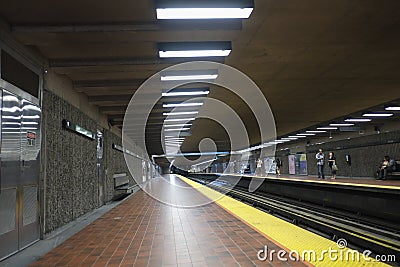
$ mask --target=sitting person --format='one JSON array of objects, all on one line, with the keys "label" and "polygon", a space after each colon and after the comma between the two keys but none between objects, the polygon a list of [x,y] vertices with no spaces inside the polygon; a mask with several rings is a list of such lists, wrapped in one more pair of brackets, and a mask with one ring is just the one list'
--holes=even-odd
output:
[{"label": "sitting person", "polygon": [[395,161],[388,156],[385,156],[377,172],[378,176],[378,180],[386,180],[388,174],[395,170],[396,170],[396,168]]}]

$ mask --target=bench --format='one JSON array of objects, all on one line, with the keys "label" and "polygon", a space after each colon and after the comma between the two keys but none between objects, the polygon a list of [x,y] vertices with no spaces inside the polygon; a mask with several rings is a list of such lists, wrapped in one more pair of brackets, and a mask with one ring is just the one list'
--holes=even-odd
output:
[{"label": "bench", "polygon": [[400,160],[396,160],[396,170],[393,171],[388,173],[388,178],[399,178],[400,180]]},{"label": "bench", "polygon": [[130,180],[128,175],[126,174],[128,173],[116,173],[113,175],[114,185],[114,194],[115,196],[119,196],[126,195],[132,193],[136,185],[130,186],[132,185],[129,185]]}]

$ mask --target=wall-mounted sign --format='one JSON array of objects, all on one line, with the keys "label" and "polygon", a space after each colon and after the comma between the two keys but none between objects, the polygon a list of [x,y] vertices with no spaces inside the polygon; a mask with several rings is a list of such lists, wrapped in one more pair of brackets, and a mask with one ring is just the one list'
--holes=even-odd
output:
[{"label": "wall-mounted sign", "polygon": [[62,122],[62,127],[70,131],[78,134],[93,140],[95,139],[95,134],[89,130],[88,130],[65,119]]},{"label": "wall-mounted sign", "polygon": [[112,148],[123,153],[125,153],[129,155],[140,159],[145,160],[144,158],[134,153],[129,150],[125,149],[121,146],[117,145],[113,143],[112,146]]},{"label": "wall-mounted sign", "polygon": [[36,133],[34,132],[28,131],[27,134],[27,146],[35,146],[36,137]]}]

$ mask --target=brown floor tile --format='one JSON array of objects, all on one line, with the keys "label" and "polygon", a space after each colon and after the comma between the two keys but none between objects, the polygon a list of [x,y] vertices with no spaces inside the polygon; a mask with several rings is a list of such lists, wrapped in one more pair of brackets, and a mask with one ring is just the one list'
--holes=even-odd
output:
[{"label": "brown floor tile", "polygon": [[266,245],[272,249],[281,249],[268,239],[238,219],[215,204],[208,205],[195,208],[177,208],[160,203],[143,192],[139,191],[119,205],[37,261],[31,266],[77,266],[81,265],[90,266],[147,266],[152,267],[163,266],[214,266],[307,266],[301,262],[289,263],[274,263],[262,262],[257,259],[257,252]]}]

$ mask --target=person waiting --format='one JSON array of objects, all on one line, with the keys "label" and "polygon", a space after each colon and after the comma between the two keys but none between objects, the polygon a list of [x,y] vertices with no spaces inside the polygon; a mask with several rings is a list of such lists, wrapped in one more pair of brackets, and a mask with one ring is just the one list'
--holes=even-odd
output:
[{"label": "person waiting", "polygon": [[317,164],[318,172],[318,178],[320,178],[325,179],[324,168],[324,155],[321,148],[318,152],[316,155]]},{"label": "person waiting", "polygon": [[377,180],[386,180],[388,174],[396,170],[395,161],[388,156],[384,156],[384,158],[379,167],[377,172],[378,176]]}]

